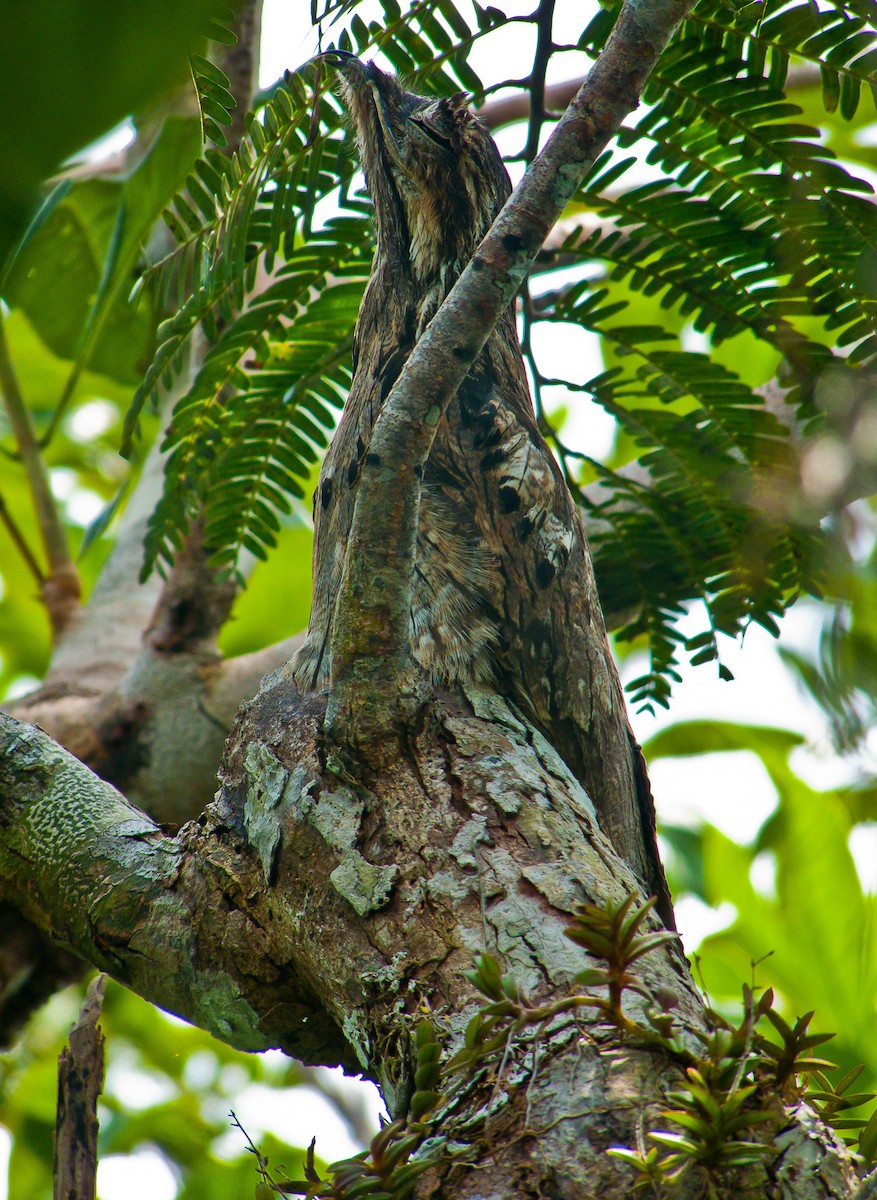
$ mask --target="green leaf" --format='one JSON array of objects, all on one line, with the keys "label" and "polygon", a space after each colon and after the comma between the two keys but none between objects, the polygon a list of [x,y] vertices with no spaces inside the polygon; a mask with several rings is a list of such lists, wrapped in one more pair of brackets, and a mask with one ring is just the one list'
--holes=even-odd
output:
[{"label": "green leaf", "polygon": [[197,125],[189,118],[167,118],[145,157],[126,179],[84,181],[68,187],[29,238],[10,270],[5,284],[6,301],[26,314],[44,341],[58,356],[107,374],[125,383],[135,382],[141,377],[143,358],[153,349],[153,317],[148,301],[135,308],[127,300],[140,250],[167,202],[181,184],[198,150]]},{"label": "green leaf", "polygon": [[648,759],[738,751],[750,751],[759,755],[763,760],[784,763],[792,750],[804,744],[805,738],[801,734],[781,728],[708,720],[693,720],[668,726],[650,739],[643,748]]},{"label": "green leaf", "polygon": [[4,0],[6,12],[0,14],[4,35],[0,47],[0,155],[5,166],[5,185],[0,194],[0,263],[23,230],[34,207],[38,186],[68,157],[108,131],[131,114],[150,106],[161,94],[185,80],[187,54],[203,36],[209,15],[222,7],[213,0],[182,0],[175,8],[173,22],[167,22],[164,0],[148,0],[122,8],[112,0],[93,0],[74,6],[54,2],[21,7],[13,0]]},{"label": "green leaf", "polygon": [[126,493],[129,481],[125,479],[119,487],[111,500],[104,507],[98,515],[86,528],[79,551],[80,559],[90,548],[108,529]]}]

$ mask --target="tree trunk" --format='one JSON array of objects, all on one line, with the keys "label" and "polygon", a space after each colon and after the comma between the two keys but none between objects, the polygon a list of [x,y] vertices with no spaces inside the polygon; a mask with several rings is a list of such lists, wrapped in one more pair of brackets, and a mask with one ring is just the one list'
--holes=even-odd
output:
[{"label": "tree trunk", "polygon": [[[685,1068],[711,1066],[707,1017],[676,944],[647,912],[640,915],[641,953],[613,975],[624,930],[597,937],[600,913],[629,918],[643,901],[636,877],[601,830],[592,800],[542,731],[494,687],[463,681],[455,689],[435,687],[413,661],[407,636],[421,477],[439,422],[512,296],[552,222],[640,92],[649,69],[687,6],[680,0],[626,5],[613,39],[546,150],[419,341],[379,415],[362,471],[342,578],[334,660],[339,668],[324,692],[300,691],[280,672],[242,710],[226,747],[220,790],[202,814],[172,837],[38,729],[0,716],[0,873],[6,894],[42,931],[150,999],[246,1051],[278,1046],[307,1063],[338,1064],[378,1081],[395,1124],[374,1139],[370,1160],[350,1163],[315,1192],[342,1198],[371,1178],[372,1194],[459,1197],[626,1198],[650,1149],[645,1132],[666,1130],[672,1090],[693,1086]],[[779,1082],[771,1098],[762,1079],[758,1114],[707,1142],[692,1135],[673,1194],[682,1197],[854,1197],[857,1184],[847,1154],[805,1108],[787,1114]],[[743,1047],[740,1077],[723,1087],[722,1104],[736,1102],[749,1048]],[[628,1151],[627,1161],[606,1154],[612,1146]]]},{"label": "tree trunk", "polygon": [[[605,988],[573,979],[582,969],[606,966],[564,935],[581,903],[615,904],[637,889],[634,877],[599,830],[589,798],[545,739],[493,693],[453,696],[418,687],[405,700],[389,688],[382,711],[353,711],[365,728],[380,722],[385,735],[358,759],[326,737],[326,696],[304,696],[271,682],[243,712],[230,741],[221,790],[203,815],[170,838],[41,732],[5,717],[0,725],[0,870],[11,898],[42,928],[148,998],[244,1050],[278,1046],[307,1063],[340,1064],[378,1081],[393,1118],[420,1111],[425,1085],[437,1091],[425,1120],[402,1129],[419,1149],[417,1196],[471,1197],[552,1196],[559,1200],[630,1195],[632,1168],[605,1153],[612,1145],[637,1149],[646,1130],[667,1128],[668,1092],[685,1084],[685,1050],[670,1052],[655,1034],[671,1012],[680,1044],[696,1048],[704,1023],[703,1007],[676,946],[663,944],[638,959],[618,1020],[605,1004]],[[848,1155],[804,1107],[787,1116],[776,1093],[764,1133],[765,1158],[744,1168],[693,1165],[673,1194],[685,1197],[854,1197],[857,1187]],[[499,1022],[499,1045],[483,1044],[456,1072],[425,1080],[416,1072],[418,1027],[428,1015],[445,1063],[464,1048],[467,1028],[486,1002],[465,972],[486,951],[513,977],[515,1003],[531,1010],[528,1020]]]}]

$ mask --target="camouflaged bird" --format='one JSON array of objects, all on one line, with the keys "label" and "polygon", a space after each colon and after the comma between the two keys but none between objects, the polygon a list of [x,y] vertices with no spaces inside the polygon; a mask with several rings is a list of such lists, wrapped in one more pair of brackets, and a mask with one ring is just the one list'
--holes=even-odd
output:
[{"label": "camouflaged bird", "polygon": [[[514,703],[554,746],[594,800],[601,827],[650,893],[658,895],[658,912],[672,926],[672,909],[655,842],[654,809],[642,758],[630,731],[617,672],[609,650],[581,520],[555,460],[537,428],[512,311],[507,309],[441,422],[423,476],[411,618],[413,656],[436,685],[463,688],[472,683],[489,684]],[[353,381],[343,417],[324,462],[315,499],[314,601],[307,638],[291,667],[297,686],[316,690],[332,685],[331,634],[359,475],[377,416],[411,351],[511,193],[511,184],[494,141],[460,95],[432,100],[405,91],[396,78],[348,54],[328,56],[341,75],[343,97],[355,127],[361,161],[374,207],[376,251],[355,334]]]}]

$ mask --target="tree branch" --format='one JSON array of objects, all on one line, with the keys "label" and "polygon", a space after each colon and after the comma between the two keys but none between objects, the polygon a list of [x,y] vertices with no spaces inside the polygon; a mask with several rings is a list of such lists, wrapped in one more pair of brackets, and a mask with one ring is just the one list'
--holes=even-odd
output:
[{"label": "tree branch", "polygon": [[68,1045],[61,1052],[58,1065],[58,1097],[53,1160],[54,1200],[94,1200],[96,1192],[98,1120],[97,1107],[104,1083],[104,1036],[97,1023],[101,1014],[106,976],[98,975],[90,984],[76,1024],[71,1031]]},{"label": "tree branch", "polygon": [[[529,90],[523,89],[510,95],[493,98],[487,101],[476,110],[478,116],[489,129],[497,129],[516,122],[528,120],[531,112],[531,96]],[[576,94],[584,81],[582,76],[576,78],[547,85],[544,95],[545,108],[550,112],[564,109]],[[784,89],[787,94],[792,91],[822,86],[819,67],[814,63],[793,63],[788,72]]]},{"label": "tree branch", "polygon": [[67,537],[51,487],[48,473],[38,440],[13,367],[6,338],[3,318],[0,312],[0,387],[27,478],[48,563],[48,574],[43,582],[42,593],[56,639],[61,634],[77,607],[81,590],[78,572],[70,554]]},{"label": "tree branch", "polygon": [[4,894],[50,936],[161,1007],[179,1015],[239,1049],[260,1050],[279,1045],[306,1062],[350,1063],[349,1052],[320,1005],[287,974],[278,984],[277,954],[283,954],[243,912],[240,901],[265,889],[264,876],[258,858],[248,853],[238,821],[225,812],[217,817],[219,828],[238,827],[226,843],[194,822],[172,838],[40,730],[0,714],[0,872]]},{"label": "tree branch", "polygon": [[[202,809],[215,789],[215,776],[233,709],[256,690],[259,679],[238,663],[226,683],[214,635],[227,615],[232,593],[226,584],[215,585],[200,543],[189,542],[188,570],[175,573],[167,587],[157,575],[140,582],[144,535],[162,485],[163,459],[159,435],[123,515],[111,555],[89,600],[56,646],[50,670],[39,692],[14,707],[43,722],[55,737],[164,818],[179,821]],[[76,972],[67,953],[42,943],[35,928],[15,912],[6,923],[0,963],[0,1044],[6,1044],[30,1011]],[[239,102],[229,136],[234,146],[243,133],[243,118],[255,85],[262,0],[248,0],[239,6],[235,24],[237,44],[220,52],[220,64],[232,81]],[[214,622],[210,628],[189,618],[202,599]],[[188,108],[191,93],[174,101]],[[153,629],[152,642],[144,642],[144,630]],[[235,685],[248,689],[235,696]],[[215,699],[210,687],[219,683]]]},{"label": "tree branch", "polygon": [[546,115],[546,73],[554,46],[552,36],[555,0],[541,0],[536,15],[537,41],[529,83],[529,107],[527,140],[521,155],[526,163],[532,162],[538,152],[542,128]]},{"label": "tree branch", "polygon": [[0,520],[38,586],[42,587],[45,582],[45,575],[29,546],[26,539],[9,509],[1,493],[0,495]]},{"label": "tree branch", "polygon": [[336,619],[337,645],[332,647],[340,678],[346,674],[355,688],[370,674],[375,680],[402,678],[411,671],[409,619],[421,476],[441,416],[484,345],[494,325],[519,288],[540,246],[591,164],[637,103],[648,74],[676,27],[691,6],[690,0],[662,0],[658,3],[628,0],[602,53],[541,154],[537,157],[409,358],[376,423],[368,457],[363,465]]},{"label": "tree branch", "polygon": [[237,5],[233,29],[238,38],[233,46],[218,45],[214,49],[213,58],[217,66],[225,73],[229,80],[229,90],[237,101],[227,133],[229,152],[237,147],[246,133],[246,118],[258,88],[259,52],[260,47],[263,0],[245,0]]}]

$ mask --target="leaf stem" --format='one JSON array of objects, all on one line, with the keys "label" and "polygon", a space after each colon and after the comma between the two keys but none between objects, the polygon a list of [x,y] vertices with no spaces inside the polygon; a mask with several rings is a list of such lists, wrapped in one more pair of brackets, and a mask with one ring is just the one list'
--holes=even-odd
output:
[{"label": "leaf stem", "polygon": [[10,537],[38,584],[42,587],[45,582],[45,576],[41,568],[11,513],[8,508],[2,494],[0,494],[0,521],[6,529]]},{"label": "leaf stem", "polygon": [[43,577],[43,595],[55,633],[60,633],[80,595],[78,574],[69,550],[66,533],[51,489],[48,471],[10,356],[3,319],[0,312],[0,389],[28,482],[49,567],[48,577]]},{"label": "leaf stem", "polygon": [[91,345],[89,345],[77,359],[67,377],[62,393],[54,410],[48,426],[37,444],[40,449],[44,449],[51,442],[84,370],[90,357]]}]

